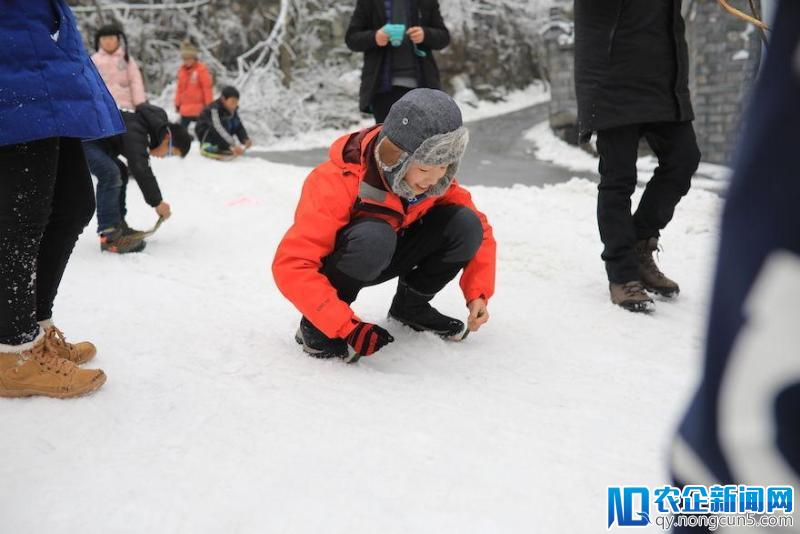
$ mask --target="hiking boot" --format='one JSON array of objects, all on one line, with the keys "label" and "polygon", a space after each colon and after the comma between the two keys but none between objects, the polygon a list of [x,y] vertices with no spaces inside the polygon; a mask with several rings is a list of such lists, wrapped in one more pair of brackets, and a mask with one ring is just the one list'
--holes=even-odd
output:
[{"label": "hiking boot", "polygon": [[303,345],[303,351],[315,358],[329,358],[338,357],[347,360],[349,356],[349,352],[346,342],[340,338],[329,338],[303,316],[299,327],[295,335],[295,341],[299,344]]},{"label": "hiking boot", "polygon": [[638,241],[635,246],[635,252],[639,261],[639,272],[641,280],[645,288],[664,297],[676,297],[679,293],[679,285],[668,277],[658,268],[653,257],[653,253],[659,251],[658,242],[658,238],[653,237],[649,239]]},{"label": "hiking boot", "polygon": [[399,282],[397,290],[389,310],[388,316],[417,331],[428,331],[433,332],[444,338],[454,338],[464,331],[465,326],[462,321],[442,314],[428,303],[436,295],[427,295],[416,291],[403,282]]},{"label": "hiking boot", "polygon": [[105,232],[100,235],[100,239],[101,251],[123,254],[128,253],[141,252],[146,246],[144,239],[135,235],[125,235],[124,231],[121,226],[112,230]]},{"label": "hiking boot", "polygon": [[59,357],[70,361],[77,365],[81,365],[91,360],[96,354],[96,347],[90,342],[85,341],[74,344],[67,342],[63,333],[56,326],[50,326],[45,329],[45,343],[49,345],[49,349]]},{"label": "hiking boot", "polygon": [[128,236],[132,236],[136,238],[143,239],[147,237],[147,232],[131,228],[123,218],[120,224],[120,228],[122,229],[123,235]]},{"label": "hiking boot", "polygon": [[623,284],[615,283],[610,283],[609,288],[612,303],[622,307],[632,312],[638,312],[649,313],[653,311],[654,303],[645,290],[641,282],[637,281],[631,281]]},{"label": "hiking boot", "polygon": [[0,358],[0,397],[13,397],[44,396],[58,398],[71,398],[91,393],[101,387],[106,382],[106,376],[102,370],[90,370],[80,369],[70,361],[57,356],[45,339],[41,339],[30,349],[19,354],[3,354]]}]

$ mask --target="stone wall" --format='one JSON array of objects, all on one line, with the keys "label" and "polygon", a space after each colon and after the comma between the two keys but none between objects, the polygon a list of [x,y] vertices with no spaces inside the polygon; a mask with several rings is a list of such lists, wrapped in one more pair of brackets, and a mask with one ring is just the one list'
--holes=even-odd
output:
[{"label": "stone wall", "polygon": [[[704,161],[723,164],[728,163],[740,129],[741,114],[760,61],[761,51],[760,34],[755,28],[729,15],[721,9],[715,0],[684,0],[690,65],[690,88],[696,118],[694,124]],[[550,105],[550,125],[558,135],[569,142],[576,142],[575,125],[577,114],[574,86],[574,52],[571,26],[565,23],[572,15],[565,9],[551,14],[554,22],[544,36],[546,73],[552,87],[552,99]],[[731,4],[745,11],[749,10],[747,0],[734,0]]]}]

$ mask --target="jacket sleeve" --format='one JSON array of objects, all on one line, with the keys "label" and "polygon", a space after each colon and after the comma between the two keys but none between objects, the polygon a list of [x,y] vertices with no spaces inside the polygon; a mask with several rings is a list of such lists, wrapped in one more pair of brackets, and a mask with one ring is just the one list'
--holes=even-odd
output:
[{"label": "jacket sleeve", "polygon": [[211,125],[222,140],[230,146],[236,145],[236,141],[230,133],[226,129],[221,120],[219,109],[215,107],[210,108]]},{"label": "jacket sleeve", "polygon": [[134,107],[147,101],[142,75],[138,65],[133,57],[129,57],[128,70],[132,100]]},{"label": "jacket sleeve", "polygon": [[317,169],[306,179],[296,211],[294,222],[278,246],[272,266],[273,275],[278,289],[313,324],[329,337],[346,337],[355,326],[354,319],[358,320],[349,305],[338,298],[336,290],[319,270],[322,265],[322,259],[334,250],[337,232],[350,222],[350,208],[355,201],[355,191],[350,192],[344,182],[328,178]]},{"label": "jacket sleeve", "polygon": [[240,117],[239,121],[239,125],[237,128],[235,133],[237,138],[239,139],[240,143],[244,143],[250,138],[245,128],[243,123]]},{"label": "jacket sleeve", "polygon": [[431,17],[427,25],[423,26],[425,36],[422,44],[433,50],[439,50],[448,46],[450,42],[450,35],[449,31],[445,25],[441,14],[438,0],[432,0]]},{"label": "jacket sleeve", "polygon": [[213,102],[213,79],[207,67],[203,66],[201,71],[200,82],[203,94],[203,98],[204,106],[206,106]]},{"label": "jacket sleeve", "polygon": [[148,205],[155,207],[163,200],[158,183],[150,165],[150,159],[148,151],[147,134],[141,125],[126,121],[129,131],[123,135],[122,152],[126,159],[129,170],[135,179]]},{"label": "jacket sleeve", "polygon": [[460,280],[460,286],[467,303],[482,296],[487,301],[493,296],[495,288],[496,260],[496,242],[493,235],[493,230],[485,215],[476,208],[468,191],[455,182],[448,190],[440,202],[447,204],[454,204],[468,207],[477,215],[483,228],[483,240],[475,256],[465,267]]},{"label": "jacket sleeve", "polygon": [[377,47],[375,40],[376,29],[372,28],[371,22],[370,9],[371,2],[368,0],[358,0],[346,32],[345,41],[347,45],[352,51],[359,52],[364,52]]},{"label": "jacket sleeve", "polygon": [[184,84],[184,80],[182,75],[182,68],[179,68],[177,74],[177,84],[174,102],[176,108],[180,109],[181,101],[185,89]]}]

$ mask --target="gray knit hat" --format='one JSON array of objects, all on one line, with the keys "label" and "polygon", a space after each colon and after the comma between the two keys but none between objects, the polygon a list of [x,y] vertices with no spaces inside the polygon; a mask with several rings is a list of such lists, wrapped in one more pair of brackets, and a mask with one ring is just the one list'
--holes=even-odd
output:
[{"label": "gray knit hat", "polygon": [[386,137],[405,152],[392,166],[384,164],[377,158],[385,177],[396,194],[409,199],[415,196],[412,190],[403,179],[412,161],[428,165],[448,165],[445,175],[426,193],[431,196],[441,196],[450,185],[466,148],[469,136],[467,129],[463,125],[461,111],[453,99],[445,93],[436,89],[418,88],[407,93],[391,107],[382,129],[381,138]]}]

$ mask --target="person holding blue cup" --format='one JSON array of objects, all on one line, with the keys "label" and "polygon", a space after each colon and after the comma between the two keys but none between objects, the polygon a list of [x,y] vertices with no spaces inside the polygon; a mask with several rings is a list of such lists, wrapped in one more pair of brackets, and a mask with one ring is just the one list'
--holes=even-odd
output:
[{"label": "person holding blue cup", "polygon": [[351,50],[364,53],[364,57],[359,102],[360,111],[373,114],[377,124],[384,121],[392,105],[410,90],[419,87],[441,89],[441,78],[432,51],[444,49],[450,43],[450,36],[441,16],[438,0],[358,0],[346,34],[346,44]]}]

